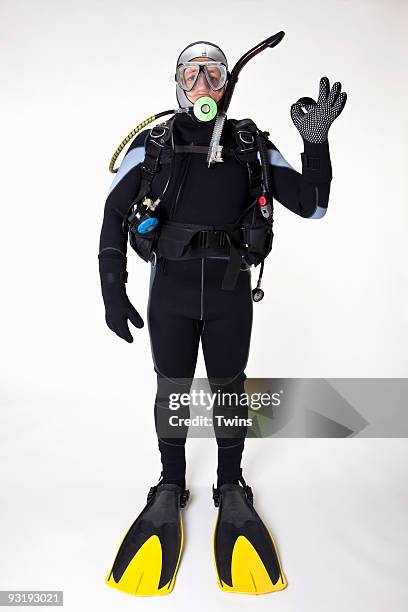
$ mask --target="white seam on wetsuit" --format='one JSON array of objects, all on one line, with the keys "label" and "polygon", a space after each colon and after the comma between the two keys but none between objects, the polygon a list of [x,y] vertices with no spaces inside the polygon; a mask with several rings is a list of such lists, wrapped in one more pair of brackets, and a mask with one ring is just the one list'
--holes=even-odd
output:
[{"label": "white seam on wetsuit", "polygon": [[124,257],[126,257],[126,255],[123,251],[118,248],[114,247],[105,247],[99,252],[99,256],[102,253],[107,250],[111,250],[119,252]]},{"label": "white seam on wetsuit", "polygon": [[200,314],[200,320],[203,320],[203,295],[204,275],[204,258],[201,258],[202,263],[201,268],[201,295]]},{"label": "white seam on wetsuit", "polygon": [[153,362],[156,369],[157,369],[156,361],[155,358],[153,350],[151,335],[150,331],[149,314],[151,299],[152,288],[156,274],[156,266],[153,266],[151,261],[150,279],[149,284],[149,292],[147,308],[147,319],[149,331],[149,336],[150,346],[152,357]]},{"label": "white seam on wetsuit", "polygon": [[178,447],[183,446],[181,445],[172,443],[167,441],[169,439],[163,438],[162,439],[159,435],[158,437],[158,440],[162,443],[169,446],[173,446]]}]

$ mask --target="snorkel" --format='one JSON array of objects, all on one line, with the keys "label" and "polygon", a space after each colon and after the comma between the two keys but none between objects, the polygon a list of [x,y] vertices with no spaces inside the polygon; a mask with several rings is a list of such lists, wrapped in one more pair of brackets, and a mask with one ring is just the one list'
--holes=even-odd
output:
[{"label": "snorkel", "polygon": [[268,38],[251,49],[241,57],[235,65],[231,73],[226,90],[221,100],[218,110],[218,114],[215,123],[207,157],[207,163],[209,168],[214,166],[214,162],[222,162],[222,148],[220,141],[226,118],[226,114],[229,107],[236,84],[238,81],[238,75],[246,64],[255,56],[267,48],[273,48],[282,40],[285,34],[282,30],[276,34]]}]

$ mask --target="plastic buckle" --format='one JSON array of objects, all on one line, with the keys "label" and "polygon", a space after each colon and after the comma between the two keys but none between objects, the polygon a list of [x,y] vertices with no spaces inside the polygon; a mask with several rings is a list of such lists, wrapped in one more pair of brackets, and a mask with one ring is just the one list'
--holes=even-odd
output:
[{"label": "plastic buckle", "polygon": [[[215,245],[220,248],[224,247],[226,243],[226,232],[223,230],[201,230],[198,234],[198,243],[201,248],[208,248]],[[210,240],[211,237],[214,240]]]},{"label": "plastic buckle", "polygon": [[[147,152],[141,170],[146,173],[153,176],[155,174],[160,171],[161,166],[159,159],[160,155],[154,154]],[[156,145],[159,146],[161,145]]]},{"label": "plastic buckle", "polygon": [[222,248],[225,246],[226,242],[226,234],[224,230],[219,230],[217,231],[218,237],[218,245],[221,249]]},{"label": "plastic buckle", "polygon": [[213,497],[213,499],[215,507],[219,507],[220,503],[220,494],[219,489],[214,487],[214,485],[212,485]]},{"label": "plastic buckle", "polygon": [[206,230],[201,230],[199,233],[199,246],[202,248],[207,248],[208,244],[208,231]]},{"label": "plastic buckle", "polygon": [[184,490],[181,495],[180,498],[180,507],[183,508],[186,506],[190,496],[190,491],[188,490]]},{"label": "plastic buckle", "polygon": [[133,210],[128,214],[127,219],[125,216],[124,220],[130,227],[134,221],[136,217],[137,209],[137,204],[135,204]]},{"label": "plastic buckle", "polygon": [[256,160],[248,162],[249,169],[251,177],[251,182],[254,186],[258,186],[259,183],[262,177],[262,166],[258,159],[256,159]]},{"label": "plastic buckle", "polygon": [[[143,164],[141,169],[142,171],[143,172],[152,176],[154,176],[155,172],[156,172],[154,168],[152,169],[148,166],[144,164]],[[156,164],[155,167],[156,169]]]},{"label": "plastic buckle", "polygon": [[244,226],[241,226],[240,229],[242,233],[242,245],[244,245],[246,247],[250,246],[249,245],[249,239],[247,229],[249,229]]}]

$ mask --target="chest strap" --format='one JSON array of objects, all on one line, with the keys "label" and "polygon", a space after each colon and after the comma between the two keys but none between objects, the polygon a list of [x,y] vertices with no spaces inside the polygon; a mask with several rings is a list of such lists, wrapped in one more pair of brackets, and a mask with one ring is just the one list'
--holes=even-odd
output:
[{"label": "chest strap", "polygon": [[[177,154],[191,153],[195,154],[208,155],[209,145],[179,145],[175,144],[174,147],[174,153]],[[163,151],[161,155],[161,163],[166,164],[170,163],[172,158],[173,154],[171,147],[167,147]],[[234,156],[234,150],[228,147],[223,147],[223,155],[228,156]]]}]

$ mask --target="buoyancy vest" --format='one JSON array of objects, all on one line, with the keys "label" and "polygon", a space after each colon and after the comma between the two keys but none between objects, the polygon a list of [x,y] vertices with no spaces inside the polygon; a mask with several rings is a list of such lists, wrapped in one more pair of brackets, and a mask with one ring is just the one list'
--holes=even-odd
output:
[{"label": "buoyancy vest", "polygon": [[[142,202],[148,202],[151,194],[151,185],[154,177],[163,163],[172,163],[178,153],[208,154],[208,146],[198,145],[174,145],[172,135],[174,117],[169,120],[152,128],[146,136],[145,145],[145,158],[141,168],[141,180],[138,193],[125,218],[130,245],[143,260],[155,262],[159,257],[175,260],[187,258],[222,256],[228,257],[228,262],[222,285],[223,290],[233,290],[243,263],[254,265],[262,264],[257,286],[259,298],[254,301],[261,299],[263,292],[259,289],[264,260],[271,250],[273,239],[273,206],[271,182],[267,149],[268,132],[261,132],[251,119],[230,120],[235,147],[223,147],[222,156],[232,156],[241,164],[246,165],[249,179],[249,191],[251,202],[234,223],[219,225],[198,225],[165,220],[151,235],[138,233],[135,222],[135,212]],[[160,196],[159,201],[163,198],[164,192]]]}]

